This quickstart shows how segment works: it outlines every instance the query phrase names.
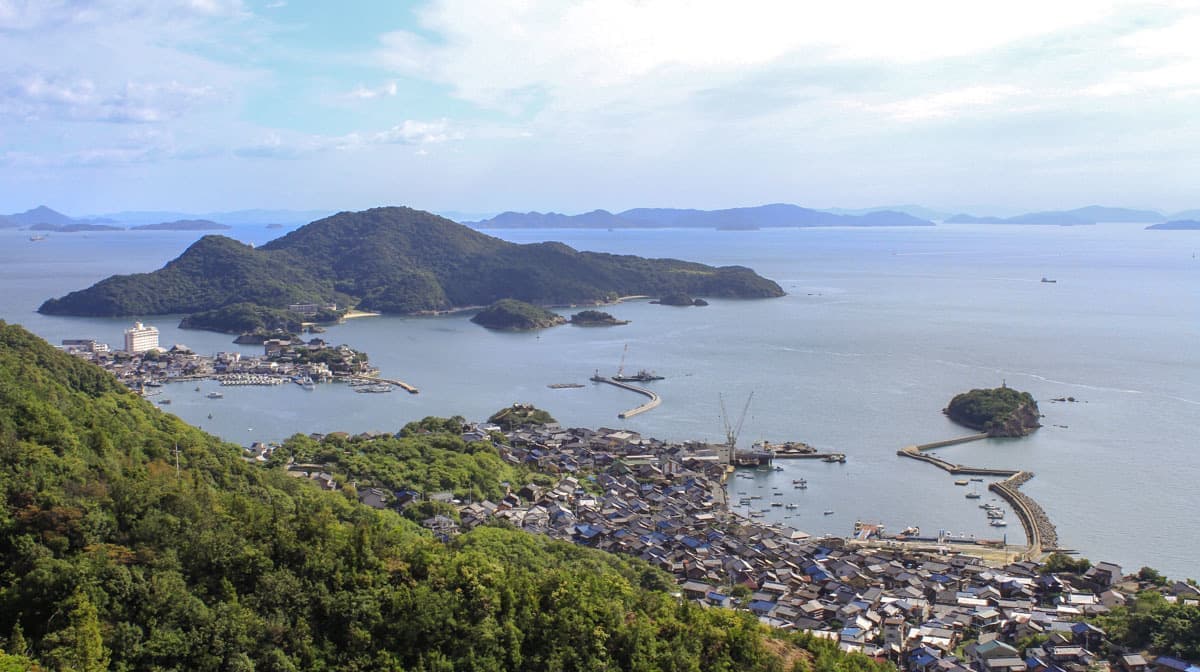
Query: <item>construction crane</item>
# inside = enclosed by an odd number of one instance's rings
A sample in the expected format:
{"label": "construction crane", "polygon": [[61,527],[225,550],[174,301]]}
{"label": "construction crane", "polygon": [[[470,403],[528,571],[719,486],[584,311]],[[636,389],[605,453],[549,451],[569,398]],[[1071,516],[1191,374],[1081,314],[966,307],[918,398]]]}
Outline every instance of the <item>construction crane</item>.
{"label": "construction crane", "polygon": [[627,354],[628,350],[628,343],[626,343],[622,354],[616,376],[619,379],[623,374],[623,369]]}
{"label": "construction crane", "polygon": [[751,391],[736,424],[732,423],[731,419],[727,411],[723,396],[719,394],[719,398],[722,418],[728,446],[732,449],[736,447],[737,440],[741,433],[742,429],[753,395],[753,391]]}

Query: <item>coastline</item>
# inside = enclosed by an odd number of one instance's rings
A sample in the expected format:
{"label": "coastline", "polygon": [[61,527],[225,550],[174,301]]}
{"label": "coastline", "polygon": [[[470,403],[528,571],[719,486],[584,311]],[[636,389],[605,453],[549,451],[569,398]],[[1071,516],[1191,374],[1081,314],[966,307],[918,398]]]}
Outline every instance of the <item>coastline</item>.
{"label": "coastline", "polygon": [[370,311],[349,310],[342,316],[342,320],[381,316],[383,313]]}

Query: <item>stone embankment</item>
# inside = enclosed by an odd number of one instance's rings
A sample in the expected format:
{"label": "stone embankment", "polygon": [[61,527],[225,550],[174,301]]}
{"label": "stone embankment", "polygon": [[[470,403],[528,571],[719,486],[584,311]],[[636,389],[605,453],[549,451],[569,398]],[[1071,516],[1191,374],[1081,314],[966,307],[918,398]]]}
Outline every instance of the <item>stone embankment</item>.
{"label": "stone embankment", "polygon": [[989,484],[989,489],[1008,501],[1022,523],[1029,544],[1026,557],[1037,558],[1045,551],[1056,549],[1058,545],[1056,529],[1041,506],[1031,498],[1019,491],[1019,487],[1035,475],[1030,471],[974,467],[952,463],[924,452],[934,449],[989,438],[988,434],[984,433],[924,444],[909,446],[897,451],[898,455],[931,464],[952,474],[987,476],[1006,476],[1005,480]]}
{"label": "stone embankment", "polygon": [[1030,543],[1029,553],[1030,557],[1036,557],[1045,551],[1059,548],[1056,529],[1041,506],[1031,498],[1019,491],[1020,486],[1035,476],[1032,472],[1020,471],[1006,480],[990,484],[988,488],[1008,501],[1020,519]]}

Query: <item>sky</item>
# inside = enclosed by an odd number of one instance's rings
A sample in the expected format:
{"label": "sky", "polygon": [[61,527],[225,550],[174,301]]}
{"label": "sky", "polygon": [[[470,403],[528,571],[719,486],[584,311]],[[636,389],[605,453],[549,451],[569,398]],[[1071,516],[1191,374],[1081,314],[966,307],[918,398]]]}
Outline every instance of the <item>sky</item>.
{"label": "sky", "polygon": [[126,210],[212,211],[257,208],[348,210],[391,204],[469,213],[539,210],[571,213],[647,206],[715,208],[785,202],[818,208],[917,203],[945,210],[992,214],[1099,204],[1173,211],[1200,207],[1200,0],[1129,3],[1110,0],[831,2],[739,0],[350,0],[339,2],[288,0],[0,0],[0,213],[18,212],[42,203],[76,217]]}

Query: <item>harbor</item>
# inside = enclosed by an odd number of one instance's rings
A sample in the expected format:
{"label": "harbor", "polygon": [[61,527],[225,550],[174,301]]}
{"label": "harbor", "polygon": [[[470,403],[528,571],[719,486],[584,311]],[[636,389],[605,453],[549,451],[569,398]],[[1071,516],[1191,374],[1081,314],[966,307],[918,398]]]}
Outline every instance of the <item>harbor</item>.
{"label": "harbor", "polygon": [[618,414],[618,418],[623,419],[630,418],[658,407],[661,403],[661,399],[659,395],[650,390],[611,378],[602,376],[597,373],[590,378],[593,382],[609,384],[648,397],[649,401],[639,406],[622,412]]}
{"label": "harbor", "polygon": [[[953,475],[970,475],[984,477],[1003,477],[1002,481],[990,483],[987,487],[1010,505],[1021,523],[1028,543],[1022,556],[1029,559],[1035,559],[1058,549],[1057,530],[1042,507],[1030,497],[1019,491],[1020,487],[1034,476],[1032,472],[1016,469],[983,468],[953,463],[936,456],[927,453],[931,450],[973,442],[989,438],[988,433],[979,433],[930,443],[907,446],[897,451],[898,455],[931,464]],[[978,492],[972,491],[965,496],[969,499],[979,499]],[[955,483],[962,486],[962,480]]]}

